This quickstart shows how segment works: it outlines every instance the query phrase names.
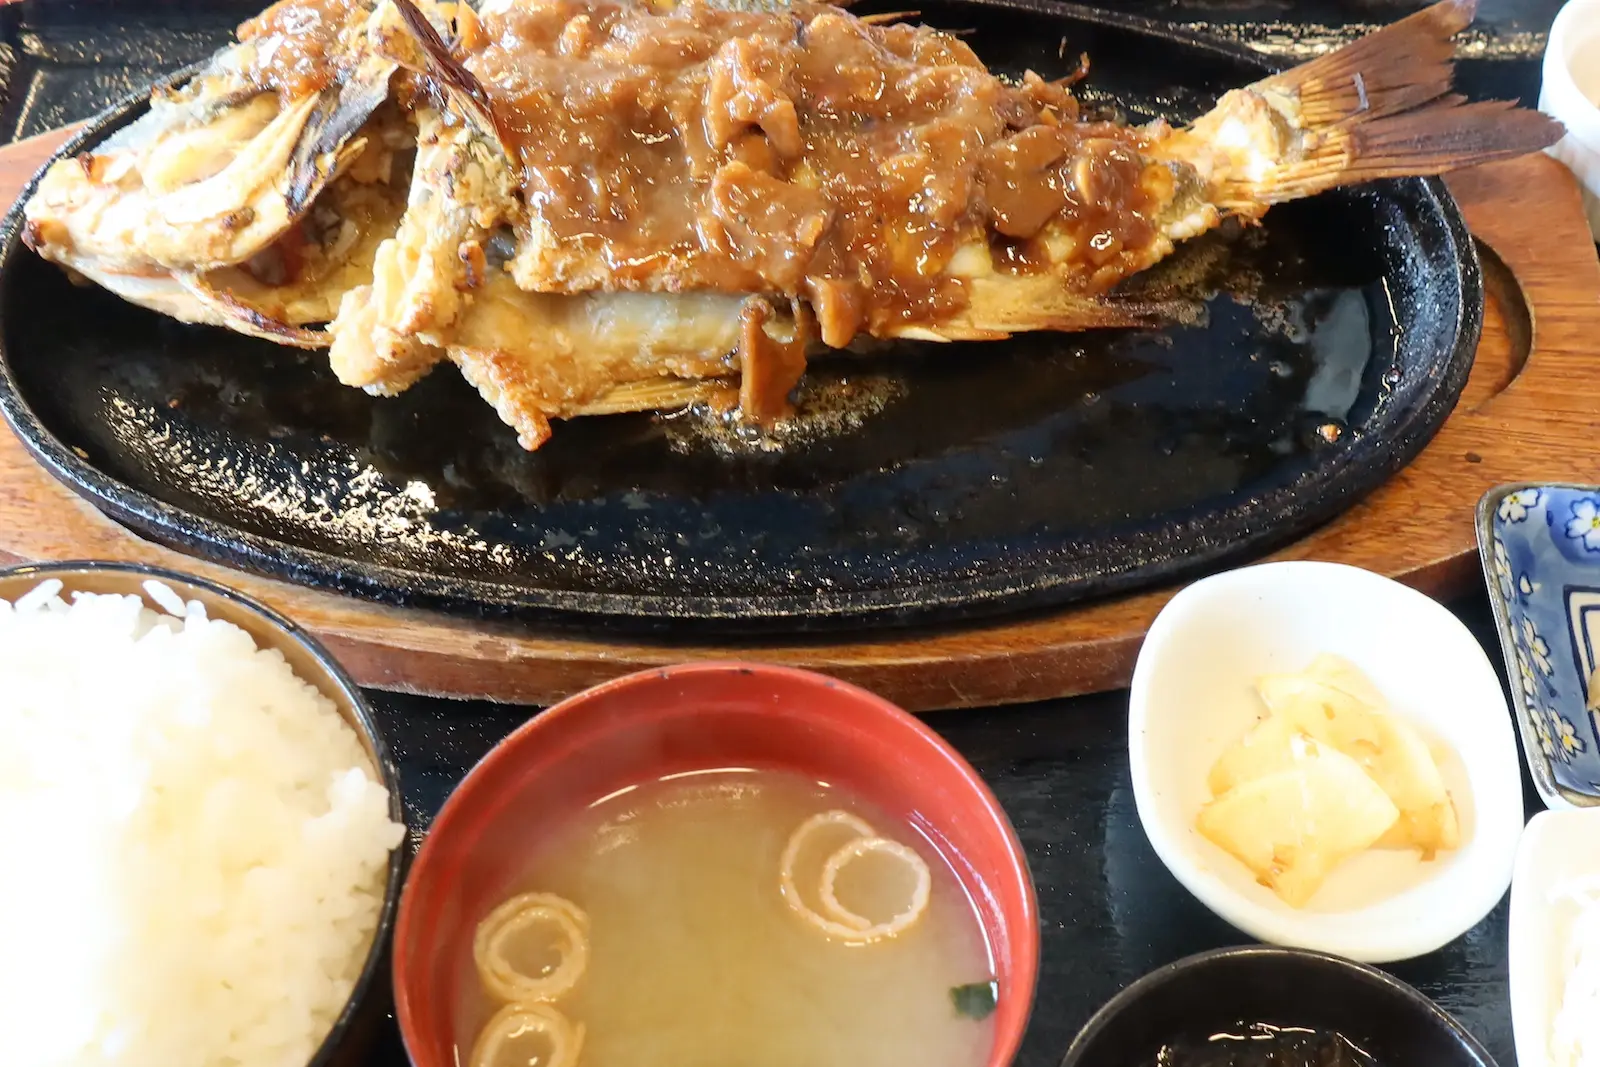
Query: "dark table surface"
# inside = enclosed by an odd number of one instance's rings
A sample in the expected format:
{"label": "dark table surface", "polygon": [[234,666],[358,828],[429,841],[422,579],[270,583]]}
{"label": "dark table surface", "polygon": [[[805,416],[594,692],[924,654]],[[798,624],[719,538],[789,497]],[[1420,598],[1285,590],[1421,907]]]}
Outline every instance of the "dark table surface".
{"label": "dark table surface", "polygon": [[[1100,1004],[1139,975],[1189,953],[1248,940],[1193,899],[1160,864],[1137,821],[1126,759],[1126,692],[1022,706],[935,714],[927,720],[972,762],[997,793],[1027,849],[1040,899],[1043,951],[1036,1007],[1017,1067],[1047,1067],[1058,1060],[1078,1028]],[[199,58],[223,41],[234,23],[259,9],[257,0],[24,0],[0,11],[0,140],[29,135],[88,115],[164,72]],[[419,837],[453,786],[476,760],[535,710],[375,693],[370,696],[401,764],[406,805]],[[1379,0],[1209,0],[1117,0],[1112,6],[1240,40],[1287,58],[1298,58],[1415,10],[1418,4]],[[1507,906],[1505,900],[1478,926],[1437,953],[1389,968],[1450,1009],[1506,1067],[1515,1062],[1507,990]],[[1482,0],[1479,21],[1462,41],[1459,82],[1472,96],[1537,100],[1539,55],[1559,0]],[[1473,594],[1452,605],[1500,665],[1486,599]],[[372,1067],[400,1067],[406,1059],[392,1030]],[[1537,811],[1541,803],[1527,784],[1527,811]]]}

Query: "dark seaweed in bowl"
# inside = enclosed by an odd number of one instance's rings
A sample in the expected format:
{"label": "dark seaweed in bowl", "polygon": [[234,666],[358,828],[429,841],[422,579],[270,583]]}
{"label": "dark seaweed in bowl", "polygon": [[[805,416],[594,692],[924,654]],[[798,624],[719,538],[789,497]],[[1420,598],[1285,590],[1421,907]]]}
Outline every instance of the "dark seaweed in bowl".
{"label": "dark seaweed in bowl", "polygon": [[[1162,967],[1133,983],[1102,1007],[1081,1030],[1061,1061],[1061,1067],[1278,1067],[1468,1067],[1496,1067],[1487,1050],[1446,1011],[1408,985],[1375,968],[1330,955],[1298,949],[1252,946],[1204,952]],[[1243,1037],[1256,1040],[1217,1040]]]}

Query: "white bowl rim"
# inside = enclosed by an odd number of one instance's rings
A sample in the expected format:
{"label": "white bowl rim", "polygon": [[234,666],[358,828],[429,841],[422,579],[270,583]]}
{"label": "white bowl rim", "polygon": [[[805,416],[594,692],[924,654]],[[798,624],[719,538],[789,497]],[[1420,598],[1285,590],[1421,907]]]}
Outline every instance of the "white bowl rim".
{"label": "white bowl rim", "polygon": [[1592,38],[1596,54],[1600,58],[1600,0],[1568,0],[1557,13],[1549,31],[1542,67],[1541,108],[1564,124],[1568,136],[1596,151],[1600,151],[1600,106],[1586,97],[1577,87],[1573,72],[1574,59],[1568,54],[1572,39],[1586,18],[1593,22]]}
{"label": "white bowl rim", "polygon": [[[1470,630],[1445,607],[1423,593],[1374,572],[1345,564],[1307,560],[1286,560],[1255,564],[1218,573],[1187,586],[1171,599],[1152,623],[1136,663],[1130,694],[1129,729],[1130,770],[1138,815],[1153,848],[1173,876],[1210,910],[1245,933],[1267,943],[1333,953],[1364,963],[1385,963],[1408,959],[1436,950],[1474,927],[1501,901],[1510,886],[1523,820],[1521,765],[1503,690],[1499,695],[1506,719],[1489,729],[1503,730],[1504,752],[1491,772],[1516,779],[1514,828],[1505,809],[1487,810],[1480,804],[1477,831],[1467,847],[1488,855],[1496,876],[1486,879],[1478,868],[1459,865],[1404,892],[1408,894],[1425,891],[1440,898],[1400,928],[1374,924],[1364,932],[1316,930],[1326,913],[1288,914],[1243,897],[1219,877],[1202,870],[1186,856],[1176,829],[1153,815],[1157,807],[1151,784],[1150,759],[1145,737],[1154,655],[1191,605],[1234,587],[1279,574],[1292,581],[1296,574],[1334,575],[1394,599],[1411,601],[1478,652],[1484,669],[1500,684],[1494,666]],[[1338,914],[1345,920],[1394,901],[1392,896],[1379,904]],[[1494,834],[1494,826],[1505,823],[1507,832]]]}
{"label": "white bowl rim", "polygon": [[[337,657],[315,636],[276,609],[218,580],[166,566],[132,561],[86,558],[54,561],[22,562],[0,567],[0,578],[41,582],[60,578],[70,587],[91,586],[108,575],[141,578],[186,588],[198,596],[226,603],[260,620],[283,639],[302,648],[350,706],[351,715],[346,721],[369,751],[375,774],[388,793],[388,816],[405,829],[406,837],[392,849],[386,862],[384,887],[376,923],[353,984],[339,1010],[307,1060],[306,1067],[328,1067],[361,1046],[363,1019],[383,1009],[390,998],[388,965],[401,898],[410,864],[410,840],[415,824],[406,811],[398,760],[369,700]],[[154,609],[162,609],[142,590],[138,594]],[[296,674],[303,683],[315,685],[315,680]]]}

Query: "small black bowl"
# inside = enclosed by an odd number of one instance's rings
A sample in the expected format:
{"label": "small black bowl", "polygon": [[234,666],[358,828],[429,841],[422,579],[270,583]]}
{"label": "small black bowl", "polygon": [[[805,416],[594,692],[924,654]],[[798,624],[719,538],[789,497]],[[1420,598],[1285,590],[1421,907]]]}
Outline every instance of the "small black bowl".
{"label": "small black bowl", "polygon": [[1156,1067],[1158,1051],[1167,1043],[1203,1041],[1211,1035],[1257,1022],[1336,1032],[1369,1054],[1382,1067],[1497,1067],[1491,1055],[1451,1015],[1417,990],[1382,971],[1339,957],[1304,950],[1262,946],[1246,946],[1209,951],[1182,959],[1143,976],[1105,1004],[1083,1027],[1061,1061],[1061,1067]]}

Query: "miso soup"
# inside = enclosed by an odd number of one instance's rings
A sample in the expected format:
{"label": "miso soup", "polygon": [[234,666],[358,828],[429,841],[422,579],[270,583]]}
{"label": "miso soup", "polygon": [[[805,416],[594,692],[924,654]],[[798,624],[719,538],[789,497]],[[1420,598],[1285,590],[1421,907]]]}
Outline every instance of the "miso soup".
{"label": "miso soup", "polygon": [[[493,940],[498,979],[468,955],[458,1016],[457,1063],[469,1067],[476,1052],[486,1067],[811,1067],[982,1067],[993,1045],[994,966],[973,905],[943,857],[911,828],[827,785],[787,774],[734,768],[700,772],[640,784],[598,801],[578,817],[531,843],[526,872],[506,894],[506,914],[529,907],[522,920],[484,922],[479,937]],[[478,1044],[493,1016],[498,1025],[493,1050]],[[823,900],[824,873],[831,863],[831,906]],[[506,1006],[524,993],[529,1012]]]}

